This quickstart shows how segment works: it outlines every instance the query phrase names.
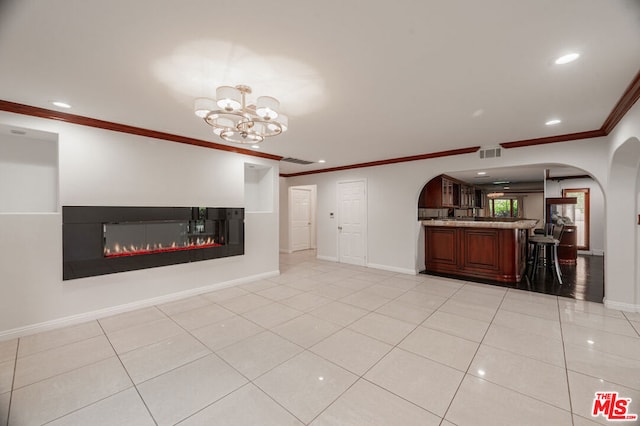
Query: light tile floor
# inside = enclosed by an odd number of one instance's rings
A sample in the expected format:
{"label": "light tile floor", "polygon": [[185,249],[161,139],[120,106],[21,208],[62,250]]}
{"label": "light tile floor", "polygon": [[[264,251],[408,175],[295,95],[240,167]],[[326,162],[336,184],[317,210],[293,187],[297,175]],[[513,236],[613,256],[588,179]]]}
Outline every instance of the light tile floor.
{"label": "light tile floor", "polygon": [[0,426],[55,425],[432,425],[573,425],[606,424],[604,417],[591,417],[595,391],[618,391],[621,397],[632,399],[629,411],[640,415],[640,315],[606,309],[600,304],[429,276],[412,276],[316,260],[314,251],[282,255],[280,276],[82,324],[0,343]]}

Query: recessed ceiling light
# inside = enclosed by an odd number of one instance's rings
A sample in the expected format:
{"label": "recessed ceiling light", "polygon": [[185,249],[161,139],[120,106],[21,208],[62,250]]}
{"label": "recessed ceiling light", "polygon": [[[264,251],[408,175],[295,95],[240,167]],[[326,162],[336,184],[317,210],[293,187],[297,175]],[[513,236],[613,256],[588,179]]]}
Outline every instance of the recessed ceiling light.
{"label": "recessed ceiling light", "polygon": [[510,187],[508,186],[504,186],[503,189],[506,190],[510,189]]}
{"label": "recessed ceiling light", "polygon": [[509,181],[493,181],[495,182],[491,182],[496,185],[501,185],[508,184],[511,182]]}
{"label": "recessed ceiling light", "polygon": [[322,159],[317,162],[319,163],[324,163],[327,161]]}
{"label": "recessed ceiling light", "polygon": [[546,122],[545,121],[545,125],[550,126],[558,124],[562,122],[561,120],[557,119],[553,119]]}
{"label": "recessed ceiling light", "polygon": [[479,171],[481,172],[477,172],[477,175],[482,175],[480,176],[485,175],[488,173],[484,171]]}
{"label": "recessed ceiling light", "polygon": [[251,148],[255,149],[259,149],[261,147],[258,145],[252,145]]}
{"label": "recessed ceiling light", "polygon": [[555,60],[555,64],[561,65],[569,63],[574,61],[579,58],[580,54],[578,53],[570,53],[560,57]]}
{"label": "recessed ceiling light", "polygon": [[52,101],[51,103],[55,106],[62,108],[71,108],[71,105],[65,102],[59,101]]}

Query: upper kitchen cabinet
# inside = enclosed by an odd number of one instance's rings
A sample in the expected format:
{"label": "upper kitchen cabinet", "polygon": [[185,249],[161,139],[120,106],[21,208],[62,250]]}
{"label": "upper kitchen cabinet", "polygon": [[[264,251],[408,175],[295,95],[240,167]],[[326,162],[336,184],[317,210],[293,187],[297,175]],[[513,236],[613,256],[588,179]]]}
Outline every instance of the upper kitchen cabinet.
{"label": "upper kitchen cabinet", "polygon": [[459,207],[460,205],[461,191],[461,183],[445,175],[440,175],[428,182],[423,189],[420,196],[419,203],[419,208],[428,208]]}

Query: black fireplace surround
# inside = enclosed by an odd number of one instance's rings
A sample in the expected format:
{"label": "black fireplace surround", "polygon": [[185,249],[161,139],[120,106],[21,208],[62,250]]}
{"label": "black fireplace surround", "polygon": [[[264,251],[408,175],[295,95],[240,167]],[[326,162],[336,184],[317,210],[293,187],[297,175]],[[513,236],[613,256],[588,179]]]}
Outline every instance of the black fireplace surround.
{"label": "black fireplace surround", "polygon": [[148,268],[240,255],[244,255],[244,208],[180,207],[125,207],[103,206],[63,206],[63,280],[73,279]]}

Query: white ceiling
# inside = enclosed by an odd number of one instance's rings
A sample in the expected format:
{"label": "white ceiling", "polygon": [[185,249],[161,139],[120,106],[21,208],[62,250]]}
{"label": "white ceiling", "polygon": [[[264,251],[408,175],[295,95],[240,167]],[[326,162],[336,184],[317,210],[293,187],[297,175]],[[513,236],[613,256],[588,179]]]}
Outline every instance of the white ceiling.
{"label": "white ceiling", "polygon": [[[640,0],[469,0],[325,1],[277,0],[258,2],[195,0],[182,1],[168,0],[7,0],[0,2],[0,99],[52,109],[51,100],[64,100],[73,105],[70,113],[221,143],[192,111],[193,97],[212,96],[216,84],[251,84],[256,95],[273,95],[281,100],[283,111],[291,117],[288,133],[262,143],[262,152],[314,161],[325,158],[326,164],[298,165],[281,162],[281,172],[290,173],[467,147],[599,129],[629,83],[640,69]],[[560,67],[552,63],[557,57],[572,50],[582,54],[577,61]],[[548,128],[543,122],[558,116],[562,124]]]}
{"label": "white ceiling", "polygon": [[489,190],[498,190],[504,192],[528,192],[543,191],[545,176],[554,177],[584,176],[588,174],[583,170],[568,166],[563,166],[555,164],[540,164],[536,165],[513,167],[502,167],[485,169],[458,171],[451,171],[446,174],[463,182]]}

